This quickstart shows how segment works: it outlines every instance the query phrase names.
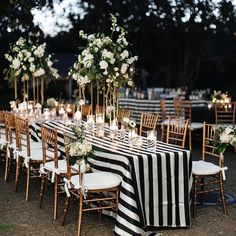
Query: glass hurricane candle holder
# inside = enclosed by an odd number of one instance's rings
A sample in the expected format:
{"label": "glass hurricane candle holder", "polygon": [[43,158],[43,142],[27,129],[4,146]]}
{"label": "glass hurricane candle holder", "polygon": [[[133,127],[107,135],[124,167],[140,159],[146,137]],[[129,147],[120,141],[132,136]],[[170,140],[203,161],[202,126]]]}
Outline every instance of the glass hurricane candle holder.
{"label": "glass hurricane candle holder", "polygon": [[43,114],[46,121],[48,121],[50,118],[50,109],[48,108],[44,108],[43,110]]}
{"label": "glass hurricane candle holder", "polygon": [[135,142],[136,137],[137,139],[137,134],[135,129],[130,129],[128,132],[128,144],[131,146],[133,146]]}
{"label": "glass hurricane candle holder", "polygon": [[82,119],[82,115],[80,110],[77,110],[74,115],[74,121],[76,125],[80,125]]}
{"label": "glass hurricane candle holder", "polygon": [[96,135],[99,137],[104,137],[104,118],[103,114],[96,114]]}
{"label": "glass hurricane candle holder", "polygon": [[111,123],[110,128],[110,137],[113,141],[116,137],[117,138],[118,131],[118,127],[115,120],[114,119]]}
{"label": "glass hurricane candle holder", "polygon": [[156,148],[157,132],[153,130],[151,131],[147,131],[147,150],[151,151],[155,151],[156,149]]}
{"label": "glass hurricane candle holder", "polygon": [[125,140],[126,129],[125,128],[122,124],[121,126],[120,131],[120,140],[123,141]]}
{"label": "glass hurricane candle holder", "polygon": [[95,116],[93,115],[87,115],[87,123],[86,127],[87,131],[93,134],[94,134],[95,120]]}

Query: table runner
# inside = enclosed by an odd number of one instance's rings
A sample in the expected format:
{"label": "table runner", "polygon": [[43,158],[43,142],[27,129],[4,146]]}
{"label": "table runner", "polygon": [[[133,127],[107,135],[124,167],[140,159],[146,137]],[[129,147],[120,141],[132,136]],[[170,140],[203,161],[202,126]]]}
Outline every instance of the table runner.
{"label": "table runner", "polygon": [[[190,193],[192,180],[191,171],[191,156],[189,151],[176,148],[161,142],[157,142],[156,152],[148,152],[146,149],[146,140],[145,138],[143,148],[131,147],[126,143],[115,140],[111,141],[108,137],[102,139],[87,133],[86,138],[96,147],[95,156],[89,159],[94,171],[107,171],[115,173],[122,177],[120,197],[114,232],[115,235],[125,236],[128,235],[132,236],[137,235],[150,235],[153,231],[147,231],[149,226],[187,227],[190,226]],[[65,130],[70,133],[70,129],[59,122],[53,121],[45,124],[51,127],[58,129],[58,143],[63,153],[64,143],[63,134]],[[40,137],[40,123],[35,123],[31,125],[32,135]]]}

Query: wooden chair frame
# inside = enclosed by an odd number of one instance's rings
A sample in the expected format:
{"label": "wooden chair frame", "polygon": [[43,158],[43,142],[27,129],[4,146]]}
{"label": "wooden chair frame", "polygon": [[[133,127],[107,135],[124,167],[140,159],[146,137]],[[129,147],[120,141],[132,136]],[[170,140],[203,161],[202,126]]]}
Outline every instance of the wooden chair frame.
{"label": "wooden chair frame", "polygon": [[141,115],[140,124],[139,135],[142,136],[146,134],[147,132],[147,130],[151,130],[155,131],[157,126],[158,118],[160,116],[156,115],[142,112]]}
{"label": "wooden chair frame", "polygon": [[[17,192],[19,183],[19,178],[21,165],[23,164],[22,161],[21,152],[24,148],[27,152],[27,156],[30,157],[33,150],[31,148],[31,139],[28,120],[23,118],[16,117],[15,119],[16,129],[17,147],[19,152],[18,156],[18,160],[16,160],[16,165],[15,186],[15,192]],[[40,165],[42,162],[42,160],[33,160],[29,159],[27,167],[23,168],[26,172],[26,193],[25,200],[28,201],[29,199],[30,179],[37,178],[39,178],[39,169]]]}
{"label": "wooden chair frame", "polygon": [[166,139],[166,143],[170,144],[183,148],[185,147],[185,144],[188,127],[189,121],[188,119],[181,119],[173,118],[169,117],[168,120],[167,132]]}
{"label": "wooden chair frame", "polygon": [[[83,190],[81,187],[79,190],[74,188],[74,187],[71,183],[71,187],[69,190],[70,193],[78,198],[79,198],[79,202],[78,223],[78,228],[77,235],[80,236],[81,232],[82,213],[88,211],[99,211],[100,219],[101,222],[101,218],[102,210],[112,210],[117,213],[118,206],[120,186],[105,189],[87,190],[86,192],[87,196],[85,199]],[[66,149],[67,171],[67,180],[69,180],[70,182],[72,176],[75,175],[79,177],[79,182],[80,186],[83,186],[83,182],[84,174],[80,172],[78,172],[78,169],[76,170],[71,167],[69,163],[70,157],[69,152],[70,148],[70,144],[68,144],[65,149]],[[62,222],[62,225],[65,225],[65,222],[68,209],[69,205],[69,198],[67,195],[66,198],[64,210],[64,214]],[[84,205],[88,206],[86,207],[88,208],[84,208]]]}
{"label": "wooden chair frame", "polygon": [[215,106],[215,116],[216,124],[220,124],[231,125],[234,127],[235,127],[235,119],[236,107],[235,102],[231,102],[226,104],[216,103]]}
{"label": "wooden chair frame", "polygon": [[[52,128],[48,127],[46,125],[41,127],[42,144],[43,150],[43,165],[48,162],[54,162],[54,168],[58,170],[58,143],[57,130]],[[57,220],[58,210],[58,197],[60,193],[64,193],[64,191],[60,191],[60,185],[62,185],[62,181],[60,180],[66,175],[62,173],[57,174],[55,170],[55,172],[54,180],[54,197],[53,216],[53,220]],[[40,194],[40,198],[39,209],[40,207],[41,209],[44,196],[45,189],[45,185],[48,184],[48,180],[49,182],[51,175],[52,177],[52,172],[44,169],[44,173],[41,173],[41,183]],[[54,155],[53,158],[49,155],[48,154],[47,150],[53,151]]]}
{"label": "wooden chair frame", "polygon": [[4,179],[6,182],[8,178],[9,178],[11,166],[12,163],[14,158],[14,152],[17,147],[16,134],[15,117],[12,113],[8,112],[6,112],[4,113],[5,117],[5,122],[6,138],[8,142],[7,147],[8,145],[9,153],[7,150],[6,155],[5,172]]}
{"label": "wooden chair frame", "polygon": [[[222,171],[218,171],[220,172],[216,174],[206,175],[199,175],[193,174],[193,205],[192,203],[193,208],[193,212],[192,213],[194,218],[196,216],[197,196],[200,195],[201,204],[203,200],[203,194],[205,193],[216,192],[216,191],[220,192],[223,209],[223,213],[227,213],[227,207],[224,196],[224,187]],[[206,158],[213,158],[217,160],[218,158],[218,166],[222,169],[224,160],[223,155],[218,154],[216,153],[216,149],[213,145],[212,142],[214,135],[216,125],[212,124],[207,124],[204,122],[203,132],[202,153],[202,160],[206,162]],[[194,161],[193,164],[194,166]]]}

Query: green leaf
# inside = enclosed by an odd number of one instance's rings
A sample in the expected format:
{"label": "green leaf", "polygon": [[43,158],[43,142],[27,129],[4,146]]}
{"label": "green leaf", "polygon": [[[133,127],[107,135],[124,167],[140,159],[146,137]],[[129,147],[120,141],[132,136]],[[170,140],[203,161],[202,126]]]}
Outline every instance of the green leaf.
{"label": "green leaf", "polygon": [[216,152],[219,154],[224,153],[225,149],[226,149],[226,145],[222,144],[220,145],[216,148]]}
{"label": "green leaf", "polygon": [[71,156],[69,160],[69,164],[72,166],[76,163],[77,159],[77,157],[75,156]]}

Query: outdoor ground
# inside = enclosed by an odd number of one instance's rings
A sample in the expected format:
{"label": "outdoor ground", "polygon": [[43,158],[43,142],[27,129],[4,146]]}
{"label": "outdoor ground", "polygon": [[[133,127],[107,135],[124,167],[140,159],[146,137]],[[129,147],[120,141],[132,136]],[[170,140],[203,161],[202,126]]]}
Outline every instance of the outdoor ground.
{"label": "outdoor ground", "polygon": [[[35,180],[32,182],[29,202],[25,202],[24,197],[24,180],[23,175],[20,181],[20,187],[17,194],[14,193],[14,176],[12,168],[11,176],[8,182],[3,181],[4,164],[3,160],[0,164],[0,200],[1,204],[0,211],[0,235],[23,236],[33,235],[42,236],[72,236],[76,235],[77,229],[77,204],[75,203],[70,205],[66,226],[62,227],[60,224],[64,201],[64,197],[60,197],[59,219],[56,221],[52,221],[52,212],[53,192],[51,187],[46,192],[42,209],[39,209],[38,205],[39,181]],[[165,236],[208,236],[223,235],[232,236],[236,235],[236,154],[232,151],[228,151],[225,155],[225,165],[230,169],[226,172],[225,191],[229,202],[228,206],[229,214],[224,214],[220,206],[206,206],[197,209],[197,215],[195,219],[192,219],[192,226],[189,228],[178,228],[164,229],[158,228],[157,231]],[[81,236],[113,236],[114,220],[104,216],[101,224],[96,213],[84,214]],[[193,152],[193,159],[198,159],[200,152],[200,148],[195,148]]]}

